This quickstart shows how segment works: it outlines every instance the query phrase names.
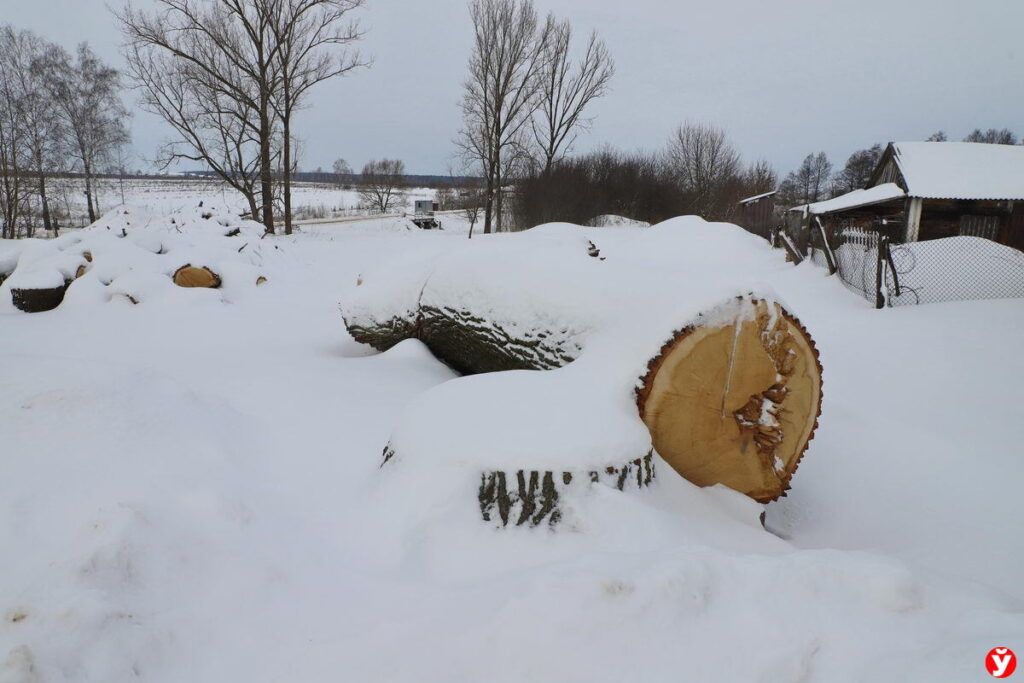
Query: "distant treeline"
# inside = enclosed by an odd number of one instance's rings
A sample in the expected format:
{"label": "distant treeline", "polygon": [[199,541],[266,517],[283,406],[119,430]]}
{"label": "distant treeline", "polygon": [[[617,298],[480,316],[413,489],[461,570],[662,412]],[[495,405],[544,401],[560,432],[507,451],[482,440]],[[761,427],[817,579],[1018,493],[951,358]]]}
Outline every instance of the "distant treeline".
{"label": "distant treeline", "polygon": [[[363,184],[364,180],[362,174],[352,173],[341,174],[324,171],[298,171],[292,174],[293,181],[302,182],[308,182],[355,186]],[[403,184],[408,187],[456,187],[474,184],[478,179],[466,176],[430,175],[407,175],[403,175]],[[219,179],[218,175],[212,171],[187,171],[184,177],[207,179]],[[155,176],[159,178],[168,178],[168,176]]]}

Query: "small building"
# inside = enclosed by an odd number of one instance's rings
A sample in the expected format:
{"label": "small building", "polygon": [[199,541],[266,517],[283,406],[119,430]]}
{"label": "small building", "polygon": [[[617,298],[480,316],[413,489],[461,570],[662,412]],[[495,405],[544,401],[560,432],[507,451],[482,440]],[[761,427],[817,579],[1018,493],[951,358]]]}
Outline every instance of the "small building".
{"label": "small building", "polygon": [[832,199],[796,208],[799,212],[818,217],[827,228],[853,227],[871,229],[889,225],[891,238],[899,242],[913,242],[956,236],[983,237],[1024,251],[1024,146],[955,142],[901,142],[888,145],[865,189],[857,190]]}
{"label": "small building", "polygon": [[775,197],[778,191],[771,191],[743,199],[738,202],[738,212],[734,222],[749,231],[765,238],[769,238],[771,230],[775,225]]}

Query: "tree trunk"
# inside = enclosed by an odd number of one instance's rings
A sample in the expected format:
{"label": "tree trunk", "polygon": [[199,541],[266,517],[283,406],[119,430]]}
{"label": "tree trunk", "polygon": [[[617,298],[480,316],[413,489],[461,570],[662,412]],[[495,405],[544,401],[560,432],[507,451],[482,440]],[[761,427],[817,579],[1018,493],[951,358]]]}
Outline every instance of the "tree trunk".
{"label": "tree trunk", "polygon": [[86,186],[85,193],[87,201],[87,210],[90,224],[97,220],[96,213],[93,207],[93,200],[92,181],[91,166],[88,161],[84,161],[85,180]]}
{"label": "tree trunk", "polygon": [[291,186],[292,167],[291,158],[290,121],[291,115],[290,106],[286,103],[291,102],[290,79],[286,78],[283,81],[285,108],[282,118],[283,130],[283,158],[284,164],[283,187],[283,195],[285,219],[285,235],[292,235]]}
{"label": "tree trunk", "polygon": [[487,176],[486,181],[483,234],[487,234],[491,233],[494,193],[493,168],[489,168],[485,171]]}
{"label": "tree trunk", "polygon": [[39,167],[39,189],[43,219],[44,223],[44,229],[48,232],[52,230],[52,225],[46,188],[46,181],[44,173],[40,162]]}
{"label": "tree trunk", "polygon": [[501,232],[503,227],[503,179],[501,173],[500,165],[496,171],[496,176],[497,180],[496,185],[496,190],[497,194],[495,202],[496,213],[495,228],[494,232]]}
{"label": "tree trunk", "polygon": [[274,218],[271,155],[271,143],[272,129],[269,112],[269,94],[265,91],[260,94],[260,163],[261,167],[260,172],[262,211],[263,223],[268,234],[275,234]]}
{"label": "tree trunk", "polygon": [[[650,345],[623,344],[623,360],[648,371],[634,382],[638,415],[649,428],[655,451],[682,476],[702,487],[721,483],[764,503],[783,496],[815,430],[821,402],[821,369],[813,340],[797,319],[777,302],[751,295],[740,295],[726,302],[707,300],[703,314],[678,321],[679,329],[669,338],[651,339]],[[517,289],[514,281],[489,290],[484,284],[472,293],[477,311],[451,296],[462,287],[457,257],[444,262],[408,285],[419,294],[414,310],[391,309],[395,290],[386,282],[378,290],[372,277],[353,304],[343,304],[344,323],[354,339],[383,351],[410,337],[422,341],[437,358],[463,374],[513,370],[550,370],[567,365],[581,354],[587,341],[605,333],[605,341],[619,339],[615,330],[587,329],[550,312],[566,310],[563,291],[530,291],[534,298],[549,296],[550,310],[541,298],[528,308],[508,300],[507,291]],[[566,285],[580,288],[570,299],[578,308],[593,300],[578,297],[609,271],[602,267],[574,271],[595,279]],[[525,258],[521,272],[531,277],[528,249],[508,254],[507,258]],[[487,500],[498,506],[497,480],[486,480]],[[646,357],[629,359],[634,348],[647,348]],[[631,462],[643,454],[624,453],[622,463]],[[505,472],[504,488],[508,492],[514,472]],[[643,307],[643,292],[637,294],[636,307]],[[469,250],[467,260],[482,258]],[[465,272],[478,272],[479,263]]]}

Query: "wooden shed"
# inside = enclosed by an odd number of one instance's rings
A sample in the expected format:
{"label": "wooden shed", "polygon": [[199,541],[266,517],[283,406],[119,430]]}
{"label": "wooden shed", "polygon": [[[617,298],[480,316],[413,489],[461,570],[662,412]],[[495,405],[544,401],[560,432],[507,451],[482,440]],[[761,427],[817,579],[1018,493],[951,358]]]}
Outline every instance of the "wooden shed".
{"label": "wooden shed", "polygon": [[775,198],[778,191],[771,191],[743,199],[738,202],[738,211],[734,223],[753,233],[768,239],[770,234],[771,228],[775,226]]}
{"label": "wooden shed", "polygon": [[955,142],[905,142],[888,144],[866,188],[803,207],[827,224],[864,227],[891,226],[890,235],[897,241],[912,242],[955,236],[983,237],[1024,251],[1024,146]]}

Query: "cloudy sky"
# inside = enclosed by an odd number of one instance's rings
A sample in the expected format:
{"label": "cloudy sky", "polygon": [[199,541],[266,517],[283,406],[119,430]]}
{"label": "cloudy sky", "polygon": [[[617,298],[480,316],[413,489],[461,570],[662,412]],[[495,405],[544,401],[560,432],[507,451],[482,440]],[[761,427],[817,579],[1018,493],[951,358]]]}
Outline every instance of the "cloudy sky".
{"label": "cloudy sky", "polygon": [[[792,169],[808,152],[822,150],[840,164],[851,151],[882,141],[922,139],[940,128],[957,140],[975,127],[1008,127],[1024,135],[1024,0],[628,0],[535,0],[539,9],[572,19],[579,38],[595,28],[607,42],[618,64],[611,92],[593,107],[594,126],[576,145],[581,152],[608,144],[627,149],[661,147],[674,127],[686,120],[710,121],[726,129],[746,159],[768,158],[782,173]],[[372,157],[401,157],[411,173],[445,173],[452,160],[452,139],[458,128],[458,101],[470,45],[470,29],[465,0],[369,0],[360,17],[368,33],[360,48],[374,60],[371,68],[320,87],[298,123],[305,147],[302,168],[329,167],[335,158],[344,157],[356,168]],[[68,47],[86,40],[106,59],[120,65],[118,32],[103,0],[0,0],[0,20],[33,30]],[[149,159],[168,132],[158,119],[137,111],[132,124],[135,149],[141,159]],[[134,108],[134,95],[127,90],[125,96]]]}

